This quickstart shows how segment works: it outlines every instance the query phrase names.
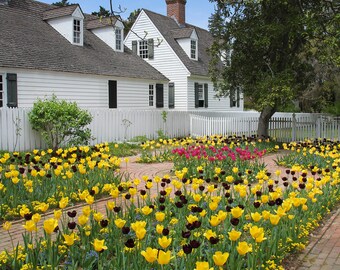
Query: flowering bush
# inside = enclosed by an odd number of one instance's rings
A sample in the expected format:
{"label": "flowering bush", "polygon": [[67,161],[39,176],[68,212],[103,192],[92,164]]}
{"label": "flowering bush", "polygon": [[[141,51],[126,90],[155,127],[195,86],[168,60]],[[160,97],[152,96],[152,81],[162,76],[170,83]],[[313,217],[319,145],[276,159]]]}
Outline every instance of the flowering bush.
{"label": "flowering bush", "polygon": [[[40,213],[33,213],[22,222],[27,232],[24,235],[24,245],[0,253],[0,267],[4,269],[54,269],[58,268],[79,269],[253,269],[283,269],[281,263],[286,254],[304,249],[307,243],[309,233],[340,199],[339,178],[340,167],[339,158],[333,158],[331,168],[320,168],[320,174],[312,175],[308,170],[297,165],[283,172],[276,172],[274,176],[264,170],[246,175],[241,175],[239,181],[223,180],[213,183],[206,178],[187,175],[186,169],[176,171],[175,176],[169,176],[128,180],[118,186],[111,185],[105,186],[98,191],[110,194],[105,212],[98,211],[91,200],[85,201],[85,205],[78,211],[70,211],[64,207],[68,204],[64,196],[58,202],[60,209],[55,211],[53,217],[44,219],[39,226]],[[4,223],[3,228],[11,234],[11,223]],[[252,186],[245,183],[248,178],[258,180]],[[326,157],[335,154],[325,149],[322,155]],[[77,192],[79,199],[82,194]],[[158,190],[154,194],[151,190]]]}

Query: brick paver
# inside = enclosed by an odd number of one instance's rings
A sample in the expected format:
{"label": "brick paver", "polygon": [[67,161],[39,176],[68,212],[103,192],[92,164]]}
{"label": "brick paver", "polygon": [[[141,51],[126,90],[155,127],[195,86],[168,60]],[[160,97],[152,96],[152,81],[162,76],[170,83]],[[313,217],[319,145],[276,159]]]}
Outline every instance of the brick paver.
{"label": "brick paver", "polygon": [[[326,223],[316,234],[312,236],[309,244],[303,252],[298,258],[299,266],[295,267],[295,270],[340,270],[340,209],[339,209],[333,213]],[[121,168],[121,172],[125,174],[122,179],[130,179],[132,180],[136,178],[141,179],[144,175],[152,178],[157,175],[162,176],[169,174],[174,165],[170,162],[145,164],[135,162],[137,157],[129,157],[129,164],[122,163]],[[25,231],[22,220],[14,221],[10,230],[13,243],[15,247],[18,242],[22,244],[22,235]],[[277,170],[285,171],[286,168],[278,166],[275,162],[276,154],[269,154],[262,157],[261,161],[265,163],[267,171],[273,173]],[[11,249],[11,240],[7,232],[0,228],[0,251],[6,249]],[[105,213],[105,207],[107,202],[111,198],[102,198],[104,199],[97,200],[94,206],[96,210]],[[79,205],[67,208],[67,210],[80,210],[83,205]],[[52,216],[53,212],[49,214],[46,214],[40,222]],[[144,189],[145,184],[142,180],[138,189]],[[156,185],[151,190],[151,194],[156,194]]]}

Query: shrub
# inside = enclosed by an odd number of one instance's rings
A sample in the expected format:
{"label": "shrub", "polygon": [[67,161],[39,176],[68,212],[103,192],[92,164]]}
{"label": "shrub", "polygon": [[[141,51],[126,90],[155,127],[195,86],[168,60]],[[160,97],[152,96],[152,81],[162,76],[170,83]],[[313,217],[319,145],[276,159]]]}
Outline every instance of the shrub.
{"label": "shrub", "polygon": [[39,131],[48,146],[54,149],[58,148],[62,145],[71,145],[88,144],[91,137],[91,130],[85,127],[92,122],[92,115],[88,112],[79,108],[76,102],[68,102],[64,100],[58,100],[54,94],[50,99],[45,99],[43,100],[39,99],[34,103],[32,111],[28,112],[29,120],[34,130]]}

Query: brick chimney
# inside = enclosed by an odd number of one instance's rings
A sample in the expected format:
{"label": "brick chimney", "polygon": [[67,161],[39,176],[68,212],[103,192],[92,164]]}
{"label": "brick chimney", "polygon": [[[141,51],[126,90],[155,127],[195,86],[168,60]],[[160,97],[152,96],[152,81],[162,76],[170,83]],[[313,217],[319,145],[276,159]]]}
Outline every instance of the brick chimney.
{"label": "brick chimney", "polygon": [[176,20],[179,25],[185,25],[185,6],[187,1],[185,0],[166,0],[167,8],[167,16],[172,18]]}

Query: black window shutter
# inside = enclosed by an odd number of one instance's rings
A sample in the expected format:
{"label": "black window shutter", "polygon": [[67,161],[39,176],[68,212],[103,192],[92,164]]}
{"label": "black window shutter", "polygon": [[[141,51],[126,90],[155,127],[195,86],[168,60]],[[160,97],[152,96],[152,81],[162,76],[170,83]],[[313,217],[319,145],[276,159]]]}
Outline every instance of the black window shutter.
{"label": "black window shutter", "polygon": [[109,88],[109,108],[117,108],[117,81],[115,81],[109,80],[108,86]]}
{"label": "black window shutter", "polygon": [[137,54],[137,41],[132,41],[132,50],[133,54]]}
{"label": "black window shutter", "polygon": [[199,101],[198,86],[200,84],[196,83],[194,84],[195,96],[195,108],[198,108],[199,106]]}
{"label": "black window shutter", "polygon": [[148,39],[148,57],[149,59],[153,59],[154,57],[154,40],[152,39]]}
{"label": "black window shutter", "polygon": [[175,87],[174,83],[169,83],[168,89],[169,93],[169,108],[174,108],[175,106]]}
{"label": "black window shutter", "polygon": [[163,84],[156,84],[156,108],[163,108],[164,106],[164,90],[163,90],[164,88]]}
{"label": "black window shutter", "polygon": [[17,88],[17,74],[9,73],[7,75],[7,106],[10,107],[18,107],[18,103]]}
{"label": "black window shutter", "polygon": [[208,84],[206,84],[208,83],[204,84],[204,102],[206,109],[208,106]]}

